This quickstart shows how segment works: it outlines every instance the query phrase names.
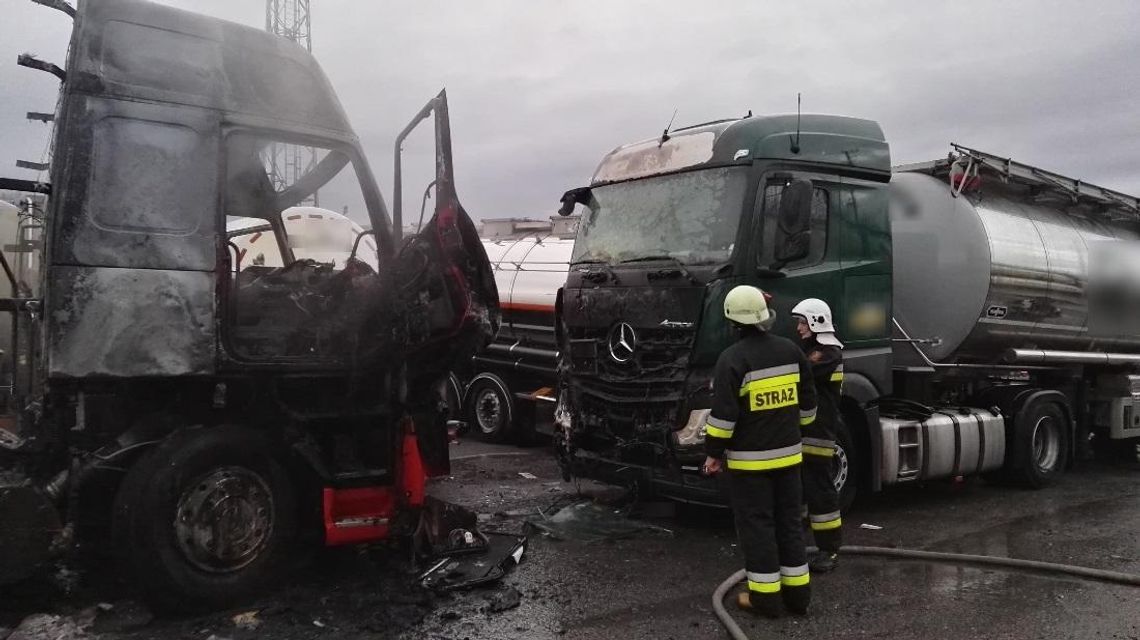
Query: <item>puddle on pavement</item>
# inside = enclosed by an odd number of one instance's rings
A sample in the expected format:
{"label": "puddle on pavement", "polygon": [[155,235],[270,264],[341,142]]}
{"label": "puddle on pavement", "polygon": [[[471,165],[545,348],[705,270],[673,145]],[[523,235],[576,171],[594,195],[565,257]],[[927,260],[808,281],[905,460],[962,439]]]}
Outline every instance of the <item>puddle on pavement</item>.
{"label": "puddle on pavement", "polygon": [[671,530],[627,517],[621,510],[594,502],[578,502],[564,507],[551,514],[542,514],[527,519],[528,524],[556,539],[586,542],[596,542],[626,538],[641,534],[650,534],[672,536]]}

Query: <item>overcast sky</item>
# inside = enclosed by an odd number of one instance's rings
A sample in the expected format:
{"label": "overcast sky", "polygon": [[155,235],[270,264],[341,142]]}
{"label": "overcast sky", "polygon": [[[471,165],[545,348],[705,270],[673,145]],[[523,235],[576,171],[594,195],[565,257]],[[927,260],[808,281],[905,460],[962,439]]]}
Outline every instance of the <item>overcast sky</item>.
{"label": "overcast sky", "polygon": [[[602,155],[618,144],[658,135],[676,108],[678,126],[752,112],[794,112],[796,92],[803,92],[804,111],[863,116],[882,123],[896,163],[942,158],[955,141],[1134,194],[1140,193],[1140,2],[951,1],[684,2],[605,0],[574,2],[548,0],[482,1],[388,1],[312,0],[313,50],[339,94],[387,198],[391,194],[391,142],[407,121],[440,87],[448,88],[460,198],[474,217],[551,215],[563,190],[585,183]],[[52,111],[58,87],[54,77],[15,66],[17,54],[27,51],[63,65],[70,24],[68,17],[25,0],[0,0],[0,176],[36,177],[14,166],[16,159],[40,160],[48,142],[49,126],[23,120],[25,110]],[[264,26],[264,0],[162,0],[168,4],[258,27]],[[408,209],[417,210],[422,185],[408,184]],[[426,148],[426,137],[412,142]]]}

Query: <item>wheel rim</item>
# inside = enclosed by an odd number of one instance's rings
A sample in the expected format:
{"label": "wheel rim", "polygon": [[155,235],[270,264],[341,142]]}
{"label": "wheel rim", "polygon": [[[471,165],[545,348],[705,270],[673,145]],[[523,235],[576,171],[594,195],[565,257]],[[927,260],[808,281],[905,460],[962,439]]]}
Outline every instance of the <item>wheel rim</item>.
{"label": "wheel rim", "polygon": [[240,570],[255,560],[267,547],[272,534],[274,523],[273,497],[268,485],[261,476],[247,468],[233,466],[214,469],[187,486],[180,497],[177,507],[174,527],[179,549],[194,566],[213,573],[227,573]]}
{"label": "wheel rim", "polygon": [[1032,440],[1033,458],[1038,469],[1043,472],[1052,472],[1057,465],[1060,455],[1061,437],[1058,422],[1051,416],[1044,416],[1039,418],[1034,427]]}
{"label": "wheel rim", "polygon": [[484,390],[477,396],[475,407],[476,421],[481,431],[486,434],[490,434],[499,430],[502,418],[502,403],[498,395],[492,390]]}
{"label": "wheel rim", "polygon": [[842,492],[847,482],[850,471],[850,462],[847,454],[842,444],[836,442],[836,449],[832,464],[832,472],[833,482],[837,490]]}

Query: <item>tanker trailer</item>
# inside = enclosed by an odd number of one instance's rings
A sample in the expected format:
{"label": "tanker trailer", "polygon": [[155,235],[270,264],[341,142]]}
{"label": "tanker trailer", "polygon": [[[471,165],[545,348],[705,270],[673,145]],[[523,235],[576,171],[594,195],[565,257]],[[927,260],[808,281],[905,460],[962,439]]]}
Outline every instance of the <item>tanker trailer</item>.
{"label": "tanker trailer", "polygon": [[796,340],[791,308],[806,297],[824,298],[832,307],[844,349],[841,423],[834,442],[833,477],[846,507],[859,491],[876,491],[887,485],[983,474],[1039,488],[1087,453],[1090,441],[1135,456],[1140,424],[1133,407],[1140,394],[1140,301],[1136,252],[1139,199],[963,146],[939,161],[892,168],[887,140],[876,123],[846,116],[772,116],[717,121],[673,131],[669,136],[620,146],[602,159],[589,185],[565,192],[560,213],[582,212],[574,252],[558,306],[562,383],[556,411],[556,449],[564,473],[638,487],[642,494],[717,505],[726,502],[723,480],[701,475],[712,372],[718,355],[735,337],[722,312],[725,293],[738,284],[756,285],[773,295],[774,332]]}
{"label": "tanker trailer", "polygon": [[548,407],[552,413],[557,383],[557,341],[555,335],[555,303],[558,291],[565,281],[573,244],[573,239],[534,236],[507,240],[484,240],[483,245],[493,269],[499,294],[503,320],[495,340],[473,358],[470,369],[460,374],[467,381],[462,395],[464,416],[470,432],[481,439],[493,442],[510,440],[523,441],[548,421],[541,407]]}
{"label": "tanker trailer", "polygon": [[[949,159],[896,168],[892,181],[891,218],[893,270],[894,394],[883,400],[881,483],[994,471],[1039,487],[1083,454],[1090,438],[1134,456],[1140,432],[1140,415],[1134,415],[1133,400],[1140,397],[1140,242],[1140,214],[1136,198],[958,145]],[[937,407],[924,424],[904,416],[915,409],[910,400]]]}

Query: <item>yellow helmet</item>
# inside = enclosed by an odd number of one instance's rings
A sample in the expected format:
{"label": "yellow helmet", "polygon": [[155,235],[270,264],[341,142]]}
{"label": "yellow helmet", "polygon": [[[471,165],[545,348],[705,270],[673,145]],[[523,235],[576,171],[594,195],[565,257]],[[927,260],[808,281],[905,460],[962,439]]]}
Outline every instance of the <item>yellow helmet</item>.
{"label": "yellow helmet", "polygon": [[726,296],[724,304],[724,315],[728,319],[741,324],[755,326],[762,329],[768,329],[773,323],[775,319],[774,313],[769,310],[765,294],[758,288],[746,285],[739,285],[730,290]]}

